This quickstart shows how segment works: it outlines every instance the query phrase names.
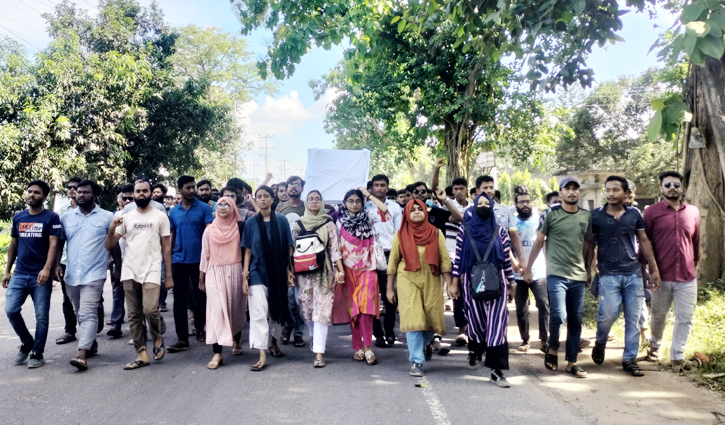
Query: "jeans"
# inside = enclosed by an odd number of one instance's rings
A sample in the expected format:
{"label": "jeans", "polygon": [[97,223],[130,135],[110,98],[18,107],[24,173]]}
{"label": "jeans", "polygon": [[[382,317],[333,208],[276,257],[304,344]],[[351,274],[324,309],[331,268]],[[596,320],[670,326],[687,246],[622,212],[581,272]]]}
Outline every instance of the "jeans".
{"label": "jeans", "polygon": [[60,265],[63,274],[60,282],[63,295],[62,311],[63,311],[65,325],[64,328],[65,333],[71,335],[75,335],[77,322],[76,317],[72,303],[67,293],[66,286],[64,279],[66,269],[66,265],[62,264]]}
{"label": "jeans", "polygon": [[98,324],[98,308],[103,290],[105,278],[85,285],[73,286],[67,285],[67,293],[74,307],[75,315],[78,319],[79,324],[77,333],[79,350],[90,350],[96,335]]}
{"label": "jeans", "polygon": [[409,351],[409,359],[411,363],[423,364],[425,360],[424,355],[424,348],[431,343],[434,337],[434,332],[430,331],[414,331],[410,332],[406,332],[406,338]]}
{"label": "jeans", "polygon": [[165,287],[166,274],[165,263],[163,259],[162,260],[161,279],[160,288],[159,303],[159,307],[166,307],[166,300],[168,293]]}
{"label": "jeans", "polygon": [[667,316],[673,301],[675,318],[670,355],[671,360],[684,360],[684,353],[686,345],[692,326],[692,318],[697,302],[697,279],[689,282],[680,282],[662,281],[659,289],[652,292],[652,309],[651,330],[652,334],[650,342],[652,349],[657,350],[661,347]]}
{"label": "jeans", "polygon": [[625,344],[622,362],[634,361],[639,349],[639,336],[640,332],[639,319],[642,309],[644,290],[642,277],[636,274],[627,275],[600,275],[599,284],[599,310],[597,320],[596,342],[601,345],[606,345],[609,332],[613,323],[619,316],[620,309],[623,305],[625,324]]}
{"label": "jeans", "polygon": [[530,338],[529,325],[529,289],[533,293],[538,311],[539,329],[539,339],[542,341],[547,341],[549,332],[549,321],[550,311],[547,287],[547,280],[544,278],[533,281],[529,283],[523,280],[516,280],[515,302],[518,328],[523,342],[529,342]]}
{"label": "jeans", "polygon": [[151,337],[155,341],[161,338],[161,317],[158,308],[158,300],[160,289],[159,285],[151,283],[141,283],[131,280],[124,280],[123,284],[128,310],[130,331],[133,339],[135,349],[139,353],[146,350],[147,337],[145,321],[150,329]]}
{"label": "jeans", "polygon": [[585,281],[577,281],[557,276],[549,275],[547,279],[551,312],[550,317],[550,332],[548,344],[552,350],[558,351],[560,344],[560,329],[565,320],[567,321],[566,358],[567,362],[576,362],[581,338],[585,285]]}
{"label": "jeans", "polygon": [[[25,275],[15,273],[11,278],[5,294],[6,300],[5,310],[10,323],[23,345],[33,343],[32,352],[42,355],[46,343],[49,324],[49,317],[50,301],[52,290],[52,282],[50,278],[42,287],[37,284],[37,274]],[[21,314],[22,307],[28,295],[33,299],[36,319],[35,339],[31,335]]]}
{"label": "jeans", "polygon": [[301,313],[298,304],[296,300],[296,294],[297,286],[288,288],[288,305],[290,312],[291,321],[290,321],[284,325],[289,329],[293,329],[293,336],[296,337],[302,338],[304,334],[305,324],[304,320],[301,316]]}
{"label": "jeans", "polygon": [[174,301],[173,308],[175,325],[178,341],[188,342],[189,336],[187,305],[190,296],[189,291],[192,287],[195,299],[194,308],[194,326],[198,336],[204,332],[206,317],[206,295],[204,291],[199,290],[199,263],[190,264],[172,263],[172,271],[174,283]]}

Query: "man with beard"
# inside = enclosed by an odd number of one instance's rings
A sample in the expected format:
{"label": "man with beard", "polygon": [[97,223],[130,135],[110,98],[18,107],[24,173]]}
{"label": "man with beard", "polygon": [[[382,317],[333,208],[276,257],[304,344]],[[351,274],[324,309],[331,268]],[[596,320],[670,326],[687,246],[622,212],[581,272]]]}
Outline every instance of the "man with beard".
{"label": "man with beard", "polygon": [[210,206],[212,212],[216,212],[216,202],[211,200],[212,186],[211,182],[205,179],[197,182],[197,198],[201,201],[205,203]]}
{"label": "man with beard", "polygon": [[300,199],[304,188],[305,182],[300,176],[291,176],[287,181],[287,192],[288,200],[283,202],[281,197],[280,202],[275,211],[284,215],[295,213],[301,217],[304,215],[305,209],[303,201]]}
{"label": "man with beard", "polygon": [[[251,217],[255,215],[256,213],[245,208],[237,207],[237,209],[241,219],[240,221],[245,222]],[[220,190],[221,197],[228,197],[237,202],[236,197],[236,192],[234,188],[230,187],[225,187]],[[215,216],[215,212],[213,215]]]}
{"label": "man with beard", "polygon": [[[110,325],[111,329],[106,334],[114,339],[122,336],[121,327],[123,323],[125,314],[125,296],[120,279],[123,259],[125,254],[126,242],[126,238],[121,238],[116,246],[112,248],[112,253],[111,280],[113,288],[112,292],[113,296],[113,304],[111,318],[106,324]],[[122,208],[114,213],[114,217],[120,217],[124,215],[125,207],[131,204],[136,205],[133,201],[133,196],[134,188],[132,184],[127,184],[120,188],[120,196],[123,204]],[[129,212],[134,210],[132,208]]]}
{"label": "man with beard", "polygon": [[212,223],[213,218],[210,206],[196,198],[196,185],[193,177],[184,175],[177,180],[177,186],[183,200],[170,211],[169,217],[173,250],[172,261],[173,279],[177,284],[174,290],[174,314],[175,324],[178,341],[169,347],[169,352],[177,352],[189,349],[189,334],[187,309],[190,297],[189,290],[189,281],[193,292],[194,327],[197,341],[205,342],[206,294],[199,289],[199,266],[201,258],[202,238],[205,228]]}
{"label": "man with beard", "polygon": [[609,176],[605,183],[606,205],[592,211],[592,226],[597,248],[597,265],[599,277],[599,308],[595,346],[592,351],[592,358],[596,364],[600,365],[604,362],[606,344],[611,326],[619,316],[620,309],[623,309],[625,324],[625,345],[622,360],[623,370],[633,376],[644,376],[644,371],[636,364],[636,358],[639,348],[639,321],[644,293],[640,264],[637,259],[637,240],[641,250],[648,262],[653,280],[659,287],[660,279],[651,244],[646,234],[642,215],[637,208],[625,205],[630,195],[628,180],[619,176]]}
{"label": "man with beard", "polygon": [[547,286],[549,294],[550,308],[549,335],[548,346],[545,351],[545,367],[555,372],[558,368],[559,337],[561,325],[567,320],[566,358],[568,364],[565,371],[576,378],[585,378],[588,374],[576,363],[581,339],[581,333],[585,287],[591,283],[591,263],[593,256],[593,238],[591,220],[591,214],[577,206],[580,198],[580,184],[575,177],[567,176],[560,183],[560,192],[563,203],[552,208],[538,231],[523,277],[530,285],[534,281],[532,271],[537,257],[546,240],[546,254]]}
{"label": "man with beard", "polygon": [[[514,296],[516,309],[517,321],[522,343],[517,350],[523,352],[528,352],[530,348],[529,317],[529,291],[533,293],[538,312],[540,349],[545,352],[547,344],[549,325],[549,305],[546,276],[546,266],[544,256],[539,256],[534,263],[531,273],[533,279],[531,283],[524,281],[520,273],[515,273],[516,287]],[[516,226],[523,245],[524,254],[530,256],[537,235],[538,221],[538,215],[534,213],[530,195],[526,193],[516,193],[514,198],[517,215]]]}
{"label": "man with beard", "polygon": [[[104,247],[106,236],[114,216],[111,212],[101,209],[95,202],[96,198],[101,192],[100,186],[91,180],[84,180],[78,183],[76,198],[77,207],[60,218],[63,228],[60,247],[67,241],[68,260],[67,267],[61,267],[59,257],[55,271],[56,280],[65,279],[68,293],[78,320],[78,354],[69,363],[82,371],[87,370],[87,357],[97,354],[98,346],[95,336],[98,330],[99,320],[97,312],[101,300],[108,262],[108,250]],[[119,257],[114,261],[120,261],[120,252],[113,250]]]}
{"label": "man with beard", "polygon": [[166,204],[165,198],[166,200],[168,190],[164,184],[160,183],[157,183],[152,186],[153,191],[152,192],[152,200],[164,206],[164,207],[168,216],[168,211],[170,210],[170,206]]}
{"label": "man with beard", "polygon": [[[658,361],[665,326],[673,299],[675,319],[670,356],[672,366],[678,369],[686,365],[684,354],[692,325],[692,318],[697,302],[697,289],[696,268],[699,260],[700,216],[697,207],[682,202],[683,184],[683,176],[676,171],[667,171],[660,174],[660,190],[664,199],[646,209],[644,213],[645,233],[652,243],[661,279],[661,285],[650,275],[654,272],[650,267],[649,274],[645,273],[644,279],[653,290],[650,349],[648,351],[649,360]],[[641,250],[640,261],[644,263]]]}
{"label": "man with beard", "polygon": [[254,207],[251,203],[247,202],[246,195],[251,193],[251,187],[247,183],[242,180],[238,178],[231,178],[227,183],[226,187],[230,187],[234,189],[236,194],[236,200],[238,209],[240,208],[255,212]]}
{"label": "man with beard", "polygon": [[396,201],[400,207],[404,209],[407,202],[406,199],[406,191],[405,189],[397,190]]}
{"label": "man with beard", "polygon": [[146,328],[144,321],[148,324],[153,341],[154,360],[160,360],[164,357],[165,349],[161,333],[161,318],[158,308],[158,303],[162,257],[165,259],[167,278],[165,285],[168,290],[174,286],[170,268],[171,260],[171,248],[169,220],[165,214],[151,207],[151,184],[144,180],[136,180],[134,187],[134,198],[136,209],[123,216],[114,218],[105,239],[105,247],[108,251],[115,246],[121,237],[125,237],[127,245],[120,278],[123,285],[128,310],[129,324],[135,348],[138,354],[134,361],[125,365],[124,369],[131,370],[150,365],[150,360],[146,345]]}
{"label": "man with beard", "polygon": [[[7,289],[5,293],[6,303],[5,310],[10,323],[21,342],[20,349],[15,358],[15,364],[23,364],[30,354],[27,368],[37,368],[43,366],[44,362],[43,354],[48,332],[50,300],[52,289],[51,271],[55,260],[58,241],[62,228],[59,216],[51,210],[45,209],[44,204],[50,191],[49,185],[43,180],[34,180],[27,184],[26,203],[30,208],[16,214],[13,218],[10,243],[8,247],[6,269],[1,281],[3,288]],[[35,338],[30,334],[21,313],[22,307],[28,295],[33,299],[36,323]],[[11,273],[14,263],[16,269]]]}

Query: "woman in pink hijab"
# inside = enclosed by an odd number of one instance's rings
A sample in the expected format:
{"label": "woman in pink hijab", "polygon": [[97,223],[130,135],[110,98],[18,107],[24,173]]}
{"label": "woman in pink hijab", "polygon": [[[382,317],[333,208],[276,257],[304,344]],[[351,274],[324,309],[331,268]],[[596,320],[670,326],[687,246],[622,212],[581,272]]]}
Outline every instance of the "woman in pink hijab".
{"label": "woman in pink hijab", "polygon": [[232,355],[240,355],[242,351],[240,339],[245,317],[247,298],[242,289],[242,254],[240,243],[244,227],[234,202],[230,197],[222,197],[217,202],[216,218],[203,234],[200,270],[200,289],[207,293],[206,317],[206,344],[213,344],[214,357],[206,366],[210,369],[217,369],[222,363],[222,346],[232,346]]}

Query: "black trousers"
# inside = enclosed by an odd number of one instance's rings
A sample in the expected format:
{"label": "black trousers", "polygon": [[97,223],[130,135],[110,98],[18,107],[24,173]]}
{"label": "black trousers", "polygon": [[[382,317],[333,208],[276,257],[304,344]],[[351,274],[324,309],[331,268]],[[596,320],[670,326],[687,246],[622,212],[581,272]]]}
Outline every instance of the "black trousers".
{"label": "black trousers", "polygon": [[[222,347],[219,343],[214,343],[212,349],[213,347],[213,353],[216,354],[221,354],[222,352]],[[241,339],[241,331],[239,332],[233,336],[233,340],[238,343]]]}
{"label": "black trousers", "polygon": [[188,342],[189,336],[187,305],[189,298],[191,289],[195,298],[194,319],[194,326],[199,336],[204,330],[206,318],[206,294],[199,289],[199,263],[184,264],[180,263],[172,263],[172,274],[174,282],[174,302],[173,307],[175,326],[178,340]]}
{"label": "black trousers", "polygon": [[494,370],[509,370],[509,355],[508,344],[507,340],[503,345],[492,347],[487,346],[485,342],[479,343],[469,338],[468,347],[469,351],[474,352],[478,359],[482,359],[483,354],[485,354],[484,366]]}
{"label": "black trousers", "polygon": [[[387,275],[386,271],[377,271],[378,280],[380,292],[386,312],[382,321],[379,319],[373,319],[373,334],[375,338],[395,337],[394,330],[396,319],[397,304],[390,303],[387,298]],[[389,259],[390,252],[385,252],[386,259]]]}
{"label": "black trousers", "polygon": [[467,324],[464,312],[463,310],[464,306],[464,300],[462,296],[460,296],[456,299],[455,299],[453,304],[454,306],[454,320],[456,327],[460,328],[466,326]]}
{"label": "black trousers", "polygon": [[518,328],[523,342],[529,342],[530,337],[529,326],[529,307],[530,303],[529,296],[529,289],[533,293],[538,311],[539,333],[539,339],[543,341],[548,341],[550,309],[548,295],[547,280],[544,278],[533,281],[529,284],[523,280],[516,280],[517,284],[515,294],[515,302]]}

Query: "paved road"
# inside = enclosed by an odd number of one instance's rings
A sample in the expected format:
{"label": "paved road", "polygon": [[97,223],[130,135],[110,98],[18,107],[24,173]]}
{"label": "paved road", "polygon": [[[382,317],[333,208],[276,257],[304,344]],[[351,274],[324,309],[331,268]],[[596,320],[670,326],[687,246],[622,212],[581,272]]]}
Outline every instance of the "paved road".
{"label": "paved road", "polygon": [[[506,375],[513,385],[507,390],[488,382],[488,370],[469,371],[465,366],[467,350],[455,348],[447,357],[437,356],[425,366],[426,378],[410,378],[407,347],[399,341],[393,348],[375,350],[380,363],[374,367],[353,360],[348,326],[334,326],[328,337],[327,368],[312,368],[313,355],[308,347],[281,346],[285,356],[279,359],[268,357],[270,366],[263,372],[250,372],[250,366],[257,358],[248,349],[246,328],[243,334],[245,354],[233,358],[226,349],[225,364],[214,372],[204,367],[212,357],[211,347],[192,341],[192,350],[176,354],[168,353],[162,361],[140,370],[124,371],[121,366],[134,359],[134,350],[128,343],[128,329],[124,325],[124,339],[110,340],[103,332],[99,334],[100,354],[89,362],[91,369],[80,373],[68,363],[77,348],[73,343],[59,347],[53,342],[62,332],[61,287],[55,287],[52,295],[51,322],[44,367],[34,370],[12,364],[19,342],[4,316],[0,320],[0,385],[3,395],[0,405],[0,422],[4,424],[26,423],[180,423],[215,423],[396,424],[463,424],[482,423],[505,424],[537,423],[582,424],[597,423],[591,415],[583,415],[576,405],[541,382],[546,374],[540,354],[515,355],[516,343],[512,343],[511,369]],[[169,329],[165,338],[167,345],[175,341],[172,313],[163,313]],[[443,343],[451,343],[455,333],[452,315],[447,314],[448,336]],[[32,305],[29,300],[23,310],[29,325],[33,325]],[[111,310],[110,284],[105,293],[107,317]],[[512,313],[509,330],[515,329],[515,317]],[[415,387],[417,383],[429,384],[429,388]]]}

